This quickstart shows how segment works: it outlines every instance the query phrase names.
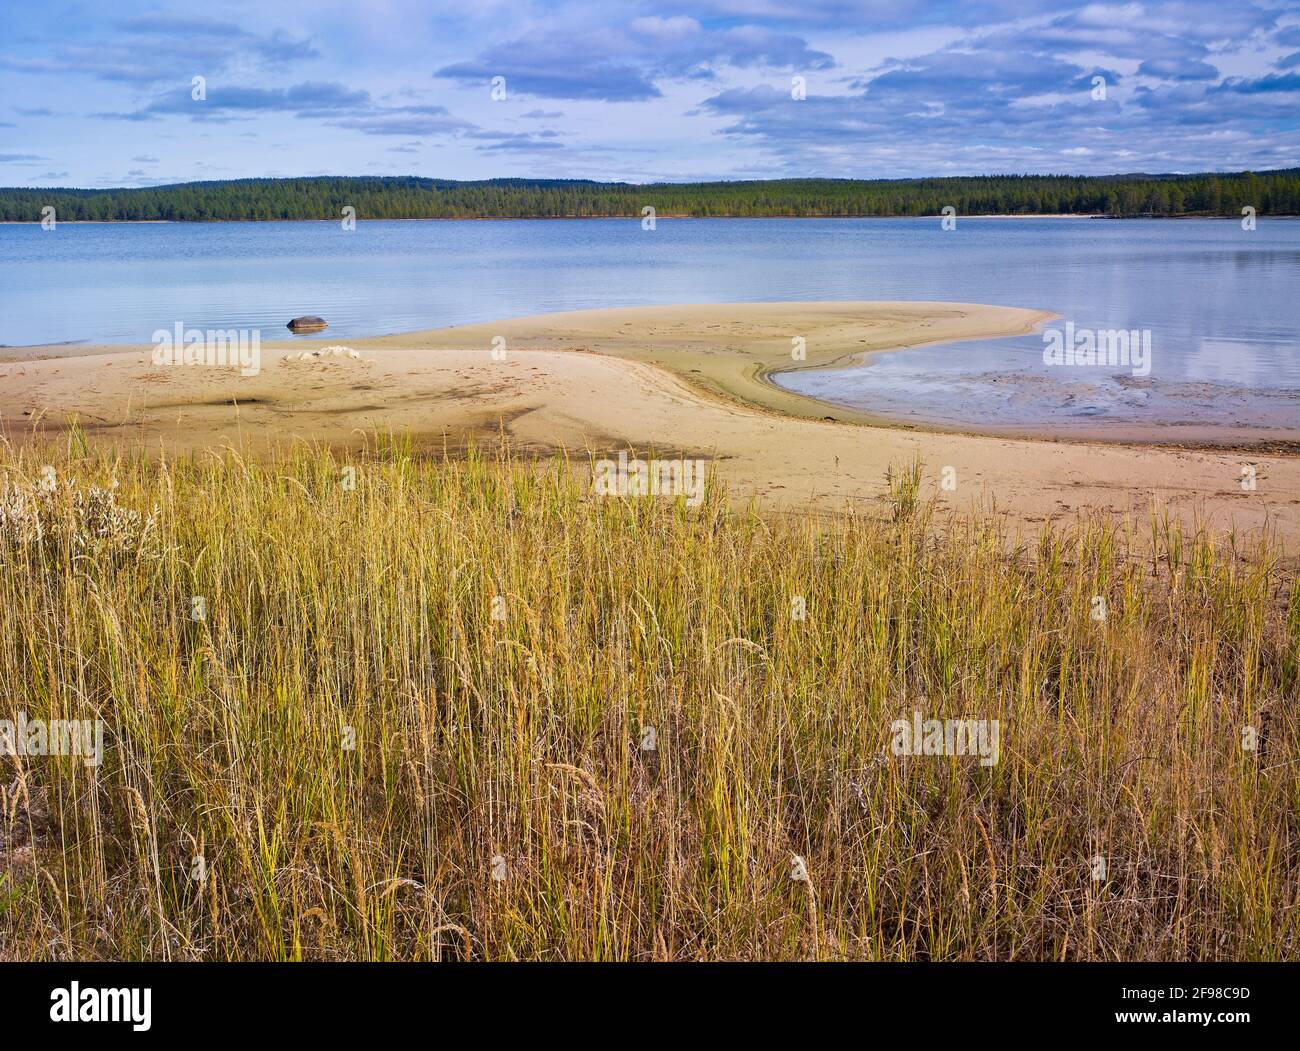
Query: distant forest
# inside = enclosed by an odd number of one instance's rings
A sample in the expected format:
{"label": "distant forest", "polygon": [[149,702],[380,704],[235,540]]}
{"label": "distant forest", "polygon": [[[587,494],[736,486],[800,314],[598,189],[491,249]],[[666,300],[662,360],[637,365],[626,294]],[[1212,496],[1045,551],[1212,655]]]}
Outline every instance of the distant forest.
{"label": "distant forest", "polygon": [[325,177],[197,182],[155,187],[99,190],[0,188],[0,220],[40,221],[44,207],[54,205],[57,220],[159,220],[182,221],[339,219],[347,205],[355,209],[356,219],[638,217],[651,205],[659,216],[726,217],[875,217],[936,215],[949,205],[959,214],[1102,214],[1118,217],[1159,216],[1239,216],[1247,205],[1261,215],[1300,215],[1300,168],[1258,173],[1088,176],[988,176],[897,180],[806,179],[641,185],[573,180],[498,179],[468,182],[409,177]]}

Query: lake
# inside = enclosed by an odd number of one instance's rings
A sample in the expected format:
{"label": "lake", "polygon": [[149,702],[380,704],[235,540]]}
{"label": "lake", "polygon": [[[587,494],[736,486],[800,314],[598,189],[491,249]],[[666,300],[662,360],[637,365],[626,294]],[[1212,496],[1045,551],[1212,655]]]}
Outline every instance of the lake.
{"label": "lake", "polygon": [[987,429],[1043,428],[1124,434],[1154,427],[1217,427],[1278,434],[1300,430],[1300,221],[1261,220],[1253,231],[1230,220],[961,219],[952,231],[928,218],[853,220],[659,220],[654,231],[643,230],[638,219],[361,222],[350,232],[334,222],[143,224],[0,225],[0,344],[15,346],[57,342],[146,343],[159,327],[261,328],[264,339],[288,337],[284,322],[299,314],[322,314],[331,324],[317,339],[339,340],[561,310],[678,303],[783,300],[948,300],[1043,308],[1062,316],[1047,327],[1071,335],[1122,331],[1151,352],[1140,368],[1128,359],[1070,365],[1045,363],[1043,335],[927,347],[874,356],[869,366],[786,374],[777,380],[792,390],[894,419]]}

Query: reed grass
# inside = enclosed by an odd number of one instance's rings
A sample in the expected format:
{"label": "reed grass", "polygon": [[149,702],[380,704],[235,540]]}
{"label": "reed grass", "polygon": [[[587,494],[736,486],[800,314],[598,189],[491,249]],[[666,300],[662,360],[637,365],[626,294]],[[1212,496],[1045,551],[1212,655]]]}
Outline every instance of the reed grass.
{"label": "reed grass", "polygon": [[[301,446],[253,460],[231,450],[170,461],[91,449],[75,434],[63,445],[0,450],[0,482],[13,513],[0,519],[0,718],[102,718],[107,749],[99,767],[70,756],[0,757],[0,957],[11,959],[330,960],[757,960],[1296,959],[1298,941],[1300,596],[1294,571],[1265,540],[1247,547],[1153,517],[1149,532],[1098,520],[1018,546],[993,515],[938,524],[918,464],[892,471],[880,507],[827,518],[766,516],[733,505],[712,481],[704,502],[591,497],[579,468],[472,451],[464,459],[422,458],[400,439],[345,458]],[[890,723],[913,714],[999,720],[1001,760],[892,754]]]}

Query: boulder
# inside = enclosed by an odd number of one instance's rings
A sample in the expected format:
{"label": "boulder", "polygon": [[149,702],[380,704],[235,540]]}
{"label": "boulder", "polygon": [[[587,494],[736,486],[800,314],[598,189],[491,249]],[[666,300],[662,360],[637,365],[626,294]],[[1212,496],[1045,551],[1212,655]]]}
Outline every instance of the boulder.
{"label": "boulder", "polygon": [[316,331],[327,327],[328,323],[321,318],[316,316],[303,316],[292,319],[287,325],[289,329],[296,332],[305,331]]}

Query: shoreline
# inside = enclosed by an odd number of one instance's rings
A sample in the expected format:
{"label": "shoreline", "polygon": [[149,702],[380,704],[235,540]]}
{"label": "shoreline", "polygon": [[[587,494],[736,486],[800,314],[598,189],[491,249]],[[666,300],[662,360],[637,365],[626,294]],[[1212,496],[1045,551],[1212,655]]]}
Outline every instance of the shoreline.
{"label": "shoreline", "polygon": [[[1216,220],[1239,222],[1240,217],[1192,213],[1182,213],[1175,215],[1112,215],[1105,213],[958,213],[954,218],[961,220],[1005,219],[1012,220],[1067,219],[1096,219],[1122,221],[1139,220]],[[642,221],[639,212],[615,215],[481,216],[445,216],[378,218],[357,218],[357,223],[402,222],[482,222],[515,221],[519,222],[572,221]],[[744,215],[724,214],[704,216],[676,213],[656,213],[656,219],[705,221],[712,220],[796,221],[803,220],[935,220],[944,218],[940,213],[907,215],[828,214],[792,215]],[[180,220],[158,219],[130,220],[101,220],[57,219],[57,225],[214,225],[226,223],[274,224],[283,223],[339,223],[339,218],[203,219]],[[1300,219],[1300,213],[1259,214],[1257,221],[1292,221]],[[41,226],[42,219],[28,220],[0,220],[0,226]]]}
{"label": "shoreline", "polygon": [[[1030,308],[995,307],[952,301],[876,301],[866,305],[906,316],[912,307],[934,312],[925,330],[897,331],[898,343],[886,338],[866,339],[852,326],[853,309],[865,304],[839,301],[618,308],[563,312],[356,340],[357,345],[389,345],[398,341],[445,348],[502,335],[509,341],[522,334],[529,349],[562,350],[574,342],[582,325],[608,314],[644,324],[658,312],[689,311],[697,315],[752,310],[779,314],[786,307],[843,315],[847,326],[832,326],[807,341],[807,361],[791,363],[786,343],[773,348],[771,335],[757,347],[751,338],[745,357],[733,355],[720,359],[708,353],[707,339],[689,341],[685,347],[674,348],[663,339],[625,339],[605,330],[585,333],[593,352],[661,367],[705,393],[733,403],[791,418],[809,419],[914,433],[1069,444],[1300,455],[1300,429],[1282,435],[1197,424],[1166,424],[1147,429],[1083,422],[1061,425],[1055,432],[1038,425],[1015,424],[976,426],[918,418],[913,420],[838,404],[793,391],[775,382],[776,377],[801,372],[832,371],[860,364],[875,355],[950,343],[959,354],[961,343],[972,340],[1027,335],[1059,317],[1055,312]],[[699,368],[702,359],[712,365]]]}
{"label": "shoreline", "polygon": [[[795,315],[809,310],[851,316],[855,307],[934,310],[941,326],[928,333],[909,332],[897,342],[862,339],[858,333],[829,332],[800,364],[792,364],[785,353],[754,353],[752,361],[728,355],[720,368],[697,369],[700,347],[671,348],[587,332],[602,354],[660,366],[706,393],[733,403],[789,417],[849,423],[865,427],[925,433],[1057,443],[1092,443],[1133,447],[1300,455],[1300,429],[1278,433],[1230,425],[1167,422],[1144,426],[1125,421],[1073,421],[1048,425],[1037,423],[973,424],[852,407],[795,391],[776,382],[776,377],[803,372],[832,371],[864,366],[874,355],[903,352],[926,346],[1029,334],[1060,316],[1051,311],[945,301],[842,301],[838,300],[600,308],[546,313],[502,320],[352,338],[331,336],[327,330],[264,341],[267,351],[308,350],[344,340],[356,347],[450,349],[489,342],[493,336],[523,339],[526,349],[566,350],[582,324],[609,314],[630,320],[663,312],[763,314],[786,309]],[[0,376],[11,365],[133,352],[147,345],[69,340],[56,343],[0,346]]]}
{"label": "shoreline", "polygon": [[[439,216],[374,218],[366,219],[358,217],[356,222],[423,222],[625,220],[635,219],[639,222],[644,217],[639,213],[600,215],[492,216]],[[270,219],[202,219],[180,220],[159,219],[113,220],[57,220],[58,225],[210,225],[221,223],[290,223],[305,222],[338,223],[340,218],[274,218]],[[942,219],[939,213],[888,216],[874,215],[811,214],[807,215],[743,215],[725,214],[702,216],[680,213],[656,213],[656,219],[685,219],[700,220],[723,219],[772,220],[827,219]],[[1112,218],[1104,213],[973,213],[968,215],[958,214],[957,219],[1063,219]],[[41,219],[31,220],[0,220],[0,225],[34,226],[43,224]],[[1221,218],[1217,216],[1179,215],[1175,216],[1147,216],[1142,218]]]}
{"label": "shoreline", "polygon": [[[178,455],[228,445],[258,453],[301,439],[339,450],[359,447],[383,432],[407,434],[426,452],[457,455],[472,444],[490,448],[503,440],[528,455],[601,458],[625,450],[707,460],[739,501],[755,500],[763,512],[817,514],[880,501],[887,471],[923,462],[926,492],[940,496],[943,516],[993,508],[1024,536],[1097,514],[1145,524],[1152,507],[1167,508],[1173,519],[1243,536],[1269,530],[1289,547],[1300,541],[1300,458],[1291,451],[1122,444],[1102,441],[979,435],[880,423],[774,386],[768,378],[780,369],[825,367],[863,353],[945,342],[1009,335],[1027,332],[1053,316],[1047,311],[971,304],[899,302],[823,302],[651,307],[572,312],[339,342],[356,350],[358,357],[302,358],[332,341],[285,339],[263,344],[261,373],[241,378],[238,369],[151,365],[151,347],[65,346],[53,357],[0,357],[0,433],[15,445],[66,436],[75,423],[89,441],[149,455]],[[950,467],[959,481],[954,491],[939,491],[938,475]],[[807,360],[791,365],[792,338],[805,339]],[[1242,489],[1243,470],[1259,475],[1256,489]]]}

